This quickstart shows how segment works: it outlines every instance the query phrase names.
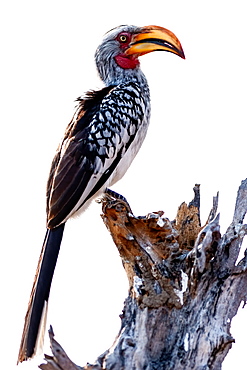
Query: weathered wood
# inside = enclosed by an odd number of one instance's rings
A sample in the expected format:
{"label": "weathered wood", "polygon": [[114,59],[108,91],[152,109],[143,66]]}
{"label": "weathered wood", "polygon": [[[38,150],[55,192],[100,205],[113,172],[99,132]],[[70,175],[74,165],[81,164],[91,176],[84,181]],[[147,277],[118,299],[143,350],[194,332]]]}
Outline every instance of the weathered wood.
{"label": "weathered wood", "polygon": [[45,370],[59,370],[63,369],[70,370],[80,370],[81,368],[73,363],[67,355],[64,350],[61,346],[54,338],[54,333],[52,327],[50,327],[49,331],[49,335],[53,356],[51,356],[45,355],[45,357],[46,363],[39,366],[40,369]]}
{"label": "weathered wood", "polygon": [[[129,295],[125,301],[121,319],[121,328],[113,346],[97,359],[95,364],[87,365],[81,369],[95,369],[128,370],[133,369],[158,370],[204,370],[209,369],[220,370],[223,361],[234,341],[230,332],[231,320],[236,314],[241,302],[247,299],[247,254],[236,264],[243,238],[247,233],[247,225],[242,225],[247,209],[247,179],[242,182],[238,192],[233,220],[224,236],[220,234],[219,218],[217,214],[218,194],[214,199],[207,223],[202,228],[200,220],[200,200],[199,185],[195,185],[194,190],[195,196],[188,206],[184,203],[180,206],[175,220],[171,222],[162,211],[151,213],[144,217],[136,217],[131,213],[128,205],[121,199],[117,199],[108,194],[103,200],[103,219],[116,245],[129,281]],[[69,360],[68,364],[61,364],[61,353],[63,361],[67,356],[54,339],[50,334],[53,357],[46,357],[48,363],[41,365],[43,370],[55,370],[58,364],[60,370],[80,369]]]}

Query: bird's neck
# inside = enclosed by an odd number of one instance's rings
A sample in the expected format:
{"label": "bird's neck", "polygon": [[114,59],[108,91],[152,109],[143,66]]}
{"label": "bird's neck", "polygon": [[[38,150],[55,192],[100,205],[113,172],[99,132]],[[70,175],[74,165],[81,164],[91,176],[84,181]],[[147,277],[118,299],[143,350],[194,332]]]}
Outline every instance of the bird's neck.
{"label": "bird's neck", "polygon": [[133,82],[137,84],[145,89],[148,88],[148,84],[146,78],[144,74],[139,67],[139,62],[135,68],[124,68],[118,65],[113,57],[104,63],[97,63],[98,71],[101,78],[107,87],[112,85],[116,86],[123,83]]}
{"label": "bird's neck", "polygon": [[120,67],[116,67],[115,72],[115,73],[108,76],[107,80],[103,81],[105,82],[107,86],[110,85],[120,85],[118,84],[133,82],[137,84],[145,89],[148,85],[146,78],[142,71],[138,68],[134,69],[124,69]]}

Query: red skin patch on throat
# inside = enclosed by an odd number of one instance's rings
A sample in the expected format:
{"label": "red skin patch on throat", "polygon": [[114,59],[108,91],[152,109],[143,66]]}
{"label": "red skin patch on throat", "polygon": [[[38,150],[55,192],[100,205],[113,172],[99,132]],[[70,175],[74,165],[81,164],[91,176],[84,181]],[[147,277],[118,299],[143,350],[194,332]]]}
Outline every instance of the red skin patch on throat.
{"label": "red skin patch on throat", "polygon": [[135,69],[138,65],[139,67],[139,60],[137,58],[133,58],[127,57],[124,55],[119,55],[115,57],[116,64],[117,63],[121,68],[126,69]]}

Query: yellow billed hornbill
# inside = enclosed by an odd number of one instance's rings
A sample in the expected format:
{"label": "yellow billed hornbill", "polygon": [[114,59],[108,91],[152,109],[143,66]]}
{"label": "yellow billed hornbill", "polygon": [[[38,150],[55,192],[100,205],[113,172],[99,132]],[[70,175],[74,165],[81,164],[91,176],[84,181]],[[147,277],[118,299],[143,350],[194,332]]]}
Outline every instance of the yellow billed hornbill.
{"label": "yellow billed hornbill", "polygon": [[149,88],[145,77],[140,68],[138,57],[150,52],[160,50],[171,52],[185,59],[180,42],[174,34],[168,30],[157,26],[140,27],[132,26],[120,26],[108,32],[96,51],[95,58],[96,64],[99,74],[106,86],[101,90],[87,93],[84,99],[78,98],[78,106],[53,160],[47,186],[47,230],[38,265],[27,311],[19,353],[18,363],[34,356],[37,350],[38,340],[44,329],[49,292],[63,234],[65,223],[71,216],[85,210],[92,200],[107,191],[108,186],[114,184],[124,175],[140,148],[145,137],[149,123],[150,111],[150,103]]}

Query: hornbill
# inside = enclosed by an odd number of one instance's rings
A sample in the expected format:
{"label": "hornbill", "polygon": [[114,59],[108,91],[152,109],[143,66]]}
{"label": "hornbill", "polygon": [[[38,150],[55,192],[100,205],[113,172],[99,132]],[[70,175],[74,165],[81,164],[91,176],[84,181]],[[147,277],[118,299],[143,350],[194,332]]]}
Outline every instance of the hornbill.
{"label": "hornbill", "polygon": [[99,91],[88,92],[83,99],[79,97],[77,107],[73,117],[66,130],[62,141],[58,148],[52,163],[47,185],[47,231],[38,264],[27,310],[18,358],[18,363],[34,356],[37,350],[39,338],[44,330],[48,299],[53,275],[62,239],[65,223],[73,215],[84,211],[92,200],[106,192],[108,187],[122,178],[139,150],[145,137],[149,123],[150,111],[150,97],[148,83],[140,67],[138,57],[153,51],[161,50],[173,53],[185,59],[182,47],[177,37],[170,31],[164,28],[156,26],[139,27],[133,26],[120,26],[108,32],[97,49],[95,55],[96,66],[100,77],[106,86]]}

